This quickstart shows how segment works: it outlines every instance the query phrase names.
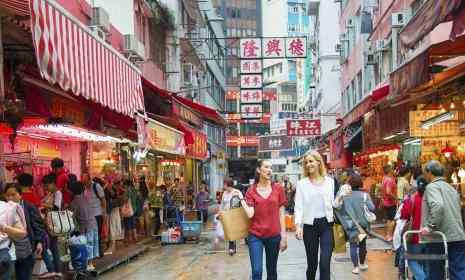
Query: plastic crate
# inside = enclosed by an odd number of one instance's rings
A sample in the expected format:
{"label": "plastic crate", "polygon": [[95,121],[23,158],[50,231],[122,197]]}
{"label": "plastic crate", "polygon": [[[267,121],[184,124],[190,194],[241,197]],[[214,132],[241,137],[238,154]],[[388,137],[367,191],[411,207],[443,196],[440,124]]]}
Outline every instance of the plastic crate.
{"label": "plastic crate", "polygon": [[202,230],[202,225],[203,225],[202,221],[182,221],[181,224],[181,228],[183,237],[186,238],[199,238]]}

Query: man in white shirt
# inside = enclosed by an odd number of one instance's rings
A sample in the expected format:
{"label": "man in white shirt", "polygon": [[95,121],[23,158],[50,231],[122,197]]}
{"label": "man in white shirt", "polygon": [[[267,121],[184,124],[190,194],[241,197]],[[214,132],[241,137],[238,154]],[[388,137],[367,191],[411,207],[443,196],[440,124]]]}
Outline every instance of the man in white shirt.
{"label": "man in white shirt", "polygon": [[11,243],[11,239],[18,240],[25,238],[27,234],[27,232],[24,225],[25,223],[24,215],[21,208],[18,204],[12,203],[7,203],[0,200],[0,280],[11,280],[12,264],[11,258],[9,252],[9,248]]}

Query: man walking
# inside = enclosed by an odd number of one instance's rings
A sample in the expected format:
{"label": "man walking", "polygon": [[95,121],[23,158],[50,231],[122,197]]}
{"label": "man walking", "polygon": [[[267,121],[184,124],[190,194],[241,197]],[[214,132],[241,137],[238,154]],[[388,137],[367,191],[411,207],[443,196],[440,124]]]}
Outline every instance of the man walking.
{"label": "man walking", "polygon": [[[427,244],[426,249],[429,254],[444,254],[443,244],[438,236],[429,234],[435,230],[441,232],[446,236],[449,256],[450,280],[461,280],[465,279],[465,234],[461,214],[461,208],[460,197],[457,191],[443,179],[444,167],[437,161],[433,161],[428,162],[425,168],[425,175],[429,183],[424,194],[422,205],[421,242]],[[434,280],[439,279],[444,279],[444,261],[431,261],[429,264],[429,272],[428,279]]]}
{"label": "man walking", "polygon": [[393,234],[395,223],[395,218],[397,206],[397,187],[392,166],[391,165],[387,165],[383,167],[384,175],[382,182],[382,205],[385,210],[386,214],[386,220],[387,220],[386,224],[385,239],[389,242],[393,241]]}

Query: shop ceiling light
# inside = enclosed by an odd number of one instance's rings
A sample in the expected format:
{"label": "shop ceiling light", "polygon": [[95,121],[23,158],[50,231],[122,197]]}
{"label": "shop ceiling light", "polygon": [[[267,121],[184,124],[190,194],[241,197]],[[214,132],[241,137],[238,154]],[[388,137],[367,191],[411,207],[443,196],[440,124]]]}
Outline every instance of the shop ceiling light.
{"label": "shop ceiling light", "polygon": [[454,117],[454,113],[449,111],[450,112],[445,112],[435,116],[429,119],[422,122],[421,124],[421,128],[425,129],[429,129],[432,126],[439,123],[450,120]]}
{"label": "shop ceiling light", "polygon": [[389,140],[394,138],[398,136],[397,134],[393,134],[389,136],[383,138],[383,140]]}
{"label": "shop ceiling light", "polygon": [[404,142],[403,144],[406,145],[411,145],[420,144],[421,142],[422,141],[418,138],[413,138],[415,139],[410,139]]}
{"label": "shop ceiling light", "polygon": [[116,143],[122,142],[122,140],[114,137],[95,133],[87,130],[65,125],[59,125],[61,124],[55,125],[50,124],[46,125],[39,125],[31,127],[35,130],[58,134],[63,136],[81,139],[85,141],[98,142],[118,142]]}

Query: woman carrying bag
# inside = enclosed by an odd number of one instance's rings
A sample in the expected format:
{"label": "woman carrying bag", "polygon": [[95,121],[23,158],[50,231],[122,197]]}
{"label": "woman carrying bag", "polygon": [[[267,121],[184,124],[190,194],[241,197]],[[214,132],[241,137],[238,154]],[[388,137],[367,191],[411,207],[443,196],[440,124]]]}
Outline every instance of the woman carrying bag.
{"label": "woman carrying bag", "polygon": [[[304,241],[307,258],[307,280],[315,280],[319,259],[320,280],[330,280],[330,264],[333,247],[333,228],[334,216],[333,212],[335,185],[334,179],[327,176],[326,168],[323,160],[320,154],[315,151],[310,151],[302,158],[303,172],[303,179],[299,180],[296,187],[295,208],[296,239]],[[318,252],[321,247],[321,253]]]}
{"label": "woman carrying bag", "polygon": [[354,267],[352,271],[353,274],[359,274],[361,270],[367,270],[368,266],[365,262],[367,253],[366,244],[367,233],[370,229],[369,215],[376,209],[370,197],[366,192],[362,191],[363,183],[361,176],[354,173],[348,178],[348,183],[351,188],[351,192],[341,190],[336,197],[343,197],[341,204],[337,205],[338,213],[342,224],[350,243],[350,255]]}
{"label": "woman carrying bag", "polygon": [[232,195],[241,197],[241,204],[247,215],[251,220],[249,231],[248,242],[252,273],[252,280],[262,280],[263,254],[265,248],[267,277],[268,280],[277,280],[277,264],[279,253],[287,249],[287,239],[285,223],[285,207],[287,203],[284,188],[278,184],[272,184],[271,180],[272,170],[270,161],[266,160],[259,160],[255,176],[255,184],[248,189],[244,200],[242,194],[239,190],[234,190]]}

